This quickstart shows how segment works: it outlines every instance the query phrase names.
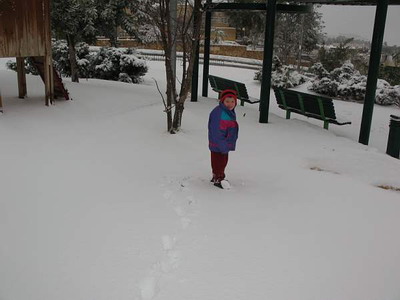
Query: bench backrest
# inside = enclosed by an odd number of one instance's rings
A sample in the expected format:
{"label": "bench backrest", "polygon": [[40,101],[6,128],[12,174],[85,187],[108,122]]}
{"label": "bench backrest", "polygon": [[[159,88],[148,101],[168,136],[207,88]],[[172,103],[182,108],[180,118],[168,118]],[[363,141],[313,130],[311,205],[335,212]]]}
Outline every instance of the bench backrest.
{"label": "bench backrest", "polygon": [[209,79],[211,86],[213,90],[219,93],[223,91],[223,90],[230,89],[235,90],[238,94],[238,99],[248,100],[249,98],[245,84],[231,80],[219,77],[213,75],[209,75]]}
{"label": "bench backrest", "polygon": [[323,118],[336,119],[335,111],[332,99],[330,98],[317,95],[313,95],[291,90],[275,88],[275,94],[278,105],[279,105],[286,109],[289,108],[297,110],[306,114],[312,114]]}

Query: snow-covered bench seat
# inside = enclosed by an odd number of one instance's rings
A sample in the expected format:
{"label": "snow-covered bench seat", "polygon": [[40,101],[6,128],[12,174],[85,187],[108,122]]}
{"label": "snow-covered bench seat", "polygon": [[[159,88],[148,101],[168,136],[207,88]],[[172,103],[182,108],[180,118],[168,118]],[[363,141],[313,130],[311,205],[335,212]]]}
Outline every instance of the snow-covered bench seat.
{"label": "snow-covered bench seat", "polygon": [[324,121],[324,128],[328,130],[329,123],[340,125],[352,124],[348,121],[339,121],[336,117],[334,106],[332,99],[327,97],[316,95],[309,94],[293,90],[284,89],[278,88],[274,88],[275,95],[279,108],[286,110],[286,119],[290,119],[290,115],[292,112],[306,116],[312,118],[318,119]]}
{"label": "snow-covered bench seat", "polygon": [[257,99],[248,96],[247,89],[244,83],[238,82],[232,80],[219,77],[213,75],[209,75],[209,80],[212,88],[215,92],[220,93],[225,90],[228,89],[234,90],[236,91],[238,95],[238,99],[240,100],[240,105],[243,106],[245,102],[253,104],[253,103],[257,103],[261,102]]}

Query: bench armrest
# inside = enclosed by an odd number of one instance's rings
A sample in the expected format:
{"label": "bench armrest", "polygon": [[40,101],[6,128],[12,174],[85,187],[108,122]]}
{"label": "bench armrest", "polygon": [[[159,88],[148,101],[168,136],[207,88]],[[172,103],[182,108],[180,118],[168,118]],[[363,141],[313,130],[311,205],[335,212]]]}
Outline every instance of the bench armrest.
{"label": "bench armrest", "polygon": [[253,104],[254,103],[258,103],[261,101],[259,99],[251,97],[249,97],[248,101],[247,99],[248,102]]}

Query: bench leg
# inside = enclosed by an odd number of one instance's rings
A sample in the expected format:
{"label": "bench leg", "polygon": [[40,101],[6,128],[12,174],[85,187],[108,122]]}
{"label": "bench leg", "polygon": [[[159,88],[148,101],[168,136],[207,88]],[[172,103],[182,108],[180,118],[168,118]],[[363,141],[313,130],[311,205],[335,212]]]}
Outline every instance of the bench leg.
{"label": "bench leg", "polygon": [[0,92],[0,112],[3,113],[2,99],[1,94]]}
{"label": "bench leg", "polygon": [[244,106],[244,101],[240,101],[240,106]]}
{"label": "bench leg", "polygon": [[291,112],[288,110],[286,112],[286,119],[290,119]]}
{"label": "bench leg", "polygon": [[329,124],[329,122],[328,121],[324,121],[324,129],[328,130]]}

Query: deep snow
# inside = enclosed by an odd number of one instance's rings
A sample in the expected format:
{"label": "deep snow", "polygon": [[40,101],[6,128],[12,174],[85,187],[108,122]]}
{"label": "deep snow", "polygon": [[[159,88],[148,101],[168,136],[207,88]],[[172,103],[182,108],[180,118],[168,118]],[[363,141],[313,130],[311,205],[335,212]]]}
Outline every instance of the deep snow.
{"label": "deep snow", "polygon": [[[258,124],[258,107],[248,105],[236,108],[240,129],[237,151],[231,154],[227,174],[233,188],[227,192],[210,186],[209,153],[207,146],[207,115],[216,103],[215,99],[201,98],[198,103],[187,102],[182,132],[172,136],[165,132],[165,113],[152,76],[163,86],[165,82],[162,62],[149,62],[150,70],[143,84],[135,85],[97,80],[83,80],[78,85],[65,80],[74,101],[58,101],[51,107],[44,107],[43,86],[38,77],[28,76],[28,99],[17,99],[16,73],[0,69],[0,83],[5,113],[0,116],[0,166],[0,300],[170,299],[228,300],[237,299],[309,300],[314,299],[368,300],[382,299],[393,300],[400,299],[400,240],[398,232],[400,225],[400,192],[381,189],[376,185],[387,185],[400,188],[400,161],[385,154],[389,114],[400,112],[397,108],[375,106],[371,148],[357,143],[362,107],[357,103],[335,102],[338,115],[354,122],[349,126],[331,126],[329,131],[323,130],[322,122],[296,117],[289,121],[271,99],[270,124]],[[259,85],[251,79],[255,71],[211,66],[211,73],[242,81],[248,84],[251,96],[258,97]]]}

